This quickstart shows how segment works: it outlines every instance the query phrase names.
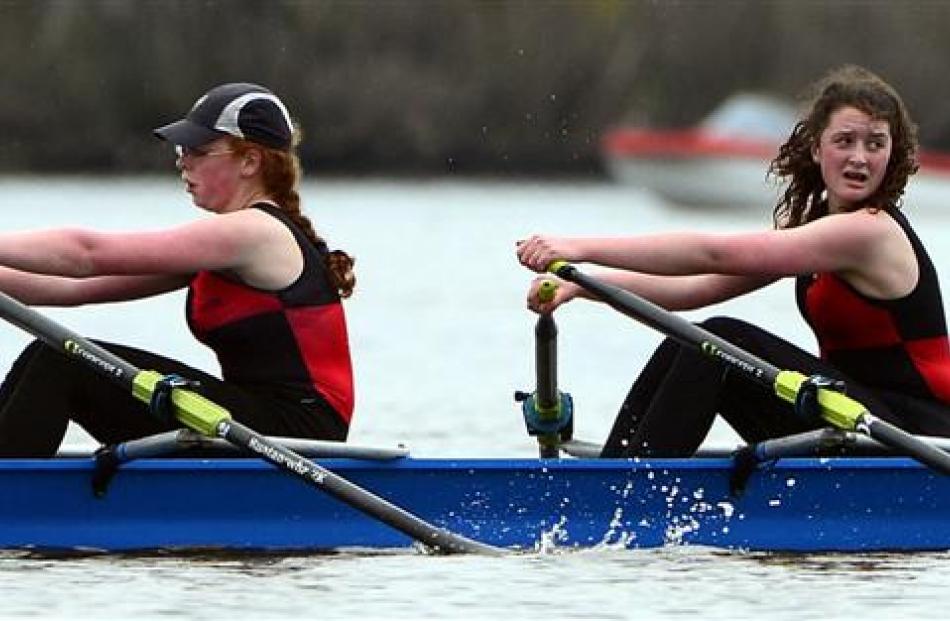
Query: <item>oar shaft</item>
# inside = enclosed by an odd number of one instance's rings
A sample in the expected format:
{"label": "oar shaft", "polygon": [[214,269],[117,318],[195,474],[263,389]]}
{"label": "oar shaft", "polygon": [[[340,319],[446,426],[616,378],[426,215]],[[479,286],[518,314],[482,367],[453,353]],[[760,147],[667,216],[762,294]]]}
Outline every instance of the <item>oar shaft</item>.
{"label": "oar shaft", "polygon": [[883,444],[895,449],[900,453],[912,456],[922,463],[945,475],[950,473],[950,454],[924,441],[909,434],[885,421],[869,415],[865,415],[858,423],[858,429]]}
{"label": "oar shaft", "polygon": [[586,275],[570,264],[556,262],[551,270],[559,277],[579,285],[618,311],[687,345],[697,347],[704,353],[718,359],[723,363],[772,390],[780,370],[773,365],[741,349],[717,336],[649,301],[621,288]]}
{"label": "oar shaft", "polygon": [[219,422],[217,434],[237,446],[243,447],[295,476],[306,483],[342,501],[346,504],[366,514],[371,516],[420,542],[445,552],[464,553],[499,554],[499,549],[459,536],[432,525],[399,507],[375,495],[288,449],[270,441],[247,427],[233,420]]}
{"label": "oar shaft", "polygon": [[541,315],[536,324],[535,332],[536,340],[535,345],[536,391],[539,409],[546,410],[554,408],[558,405],[559,398],[557,384],[557,327],[550,314]]}
{"label": "oar shaft", "polygon": [[6,294],[0,291],[0,310],[6,320],[34,336],[54,349],[79,360],[109,379],[131,390],[133,381],[139,369],[95,343],[84,338],[28,307]]}

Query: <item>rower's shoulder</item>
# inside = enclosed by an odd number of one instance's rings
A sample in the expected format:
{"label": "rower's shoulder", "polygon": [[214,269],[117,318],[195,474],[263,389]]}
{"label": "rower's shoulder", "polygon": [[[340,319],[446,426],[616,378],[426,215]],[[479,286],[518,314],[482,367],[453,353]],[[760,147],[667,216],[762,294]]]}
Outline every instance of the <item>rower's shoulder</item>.
{"label": "rower's shoulder", "polygon": [[845,236],[857,236],[890,237],[899,233],[903,235],[904,227],[889,210],[873,208],[862,208],[854,211],[831,214],[818,219],[814,223],[824,228],[834,228]]}

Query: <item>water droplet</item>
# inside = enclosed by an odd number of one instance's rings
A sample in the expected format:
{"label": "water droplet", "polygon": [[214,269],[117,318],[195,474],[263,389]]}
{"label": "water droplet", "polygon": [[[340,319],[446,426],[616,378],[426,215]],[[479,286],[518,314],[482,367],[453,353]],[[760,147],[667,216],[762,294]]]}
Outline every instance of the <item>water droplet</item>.
{"label": "water droplet", "polygon": [[734,513],[735,509],[733,504],[725,501],[721,501],[716,505],[723,513],[726,518],[731,518]]}

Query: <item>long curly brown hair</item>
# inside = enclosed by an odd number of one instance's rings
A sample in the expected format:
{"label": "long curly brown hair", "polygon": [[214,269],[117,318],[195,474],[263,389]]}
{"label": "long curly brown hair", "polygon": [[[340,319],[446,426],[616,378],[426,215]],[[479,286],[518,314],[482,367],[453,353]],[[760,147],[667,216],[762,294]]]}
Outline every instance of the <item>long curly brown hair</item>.
{"label": "long curly brown hair", "polygon": [[776,228],[790,228],[804,224],[827,214],[827,203],[822,199],[826,187],[818,164],[813,161],[812,149],[817,144],[833,113],[844,107],[855,107],[877,120],[887,122],[891,133],[892,149],[883,180],[879,188],[860,206],[871,206],[875,208],[899,208],[908,178],[918,170],[917,151],[917,129],[898,93],[882,79],[867,69],[853,65],[845,65],[831,71],[814,85],[809,112],[794,127],[791,134],[769,166],[768,175],[789,183],[774,209],[773,220]]}
{"label": "long curly brown hair", "polygon": [[[265,190],[283,212],[317,245],[326,243],[316,232],[309,218],[303,214],[298,189],[301,172],[301,166],[296,150],[301,135],[299,130],[295,130],[291,150],[284,150],[269,148],[259,144],[232,137],[228,137],[232,149],[239,155],[253,148],[262,151],[262,179]],[[329,252],[326,256],[326,266],[333,284],[342,298],[347,298],[352,295],[356,282],[354,267],[355,260],[344,251],[337,249]]]}

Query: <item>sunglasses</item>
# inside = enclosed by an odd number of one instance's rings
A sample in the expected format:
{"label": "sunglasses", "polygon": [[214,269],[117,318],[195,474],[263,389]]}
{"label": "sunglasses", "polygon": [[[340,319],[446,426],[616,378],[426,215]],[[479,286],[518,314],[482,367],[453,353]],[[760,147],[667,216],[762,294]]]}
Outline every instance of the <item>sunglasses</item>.
{"label": "sunglasses", "polygon": [[207,151],[199,148],[176,145],[175,148],[176,157],[180,159],[188,158],[195,159],[212,156],[217,156],[231,154],[235,152],[233,150]]}

